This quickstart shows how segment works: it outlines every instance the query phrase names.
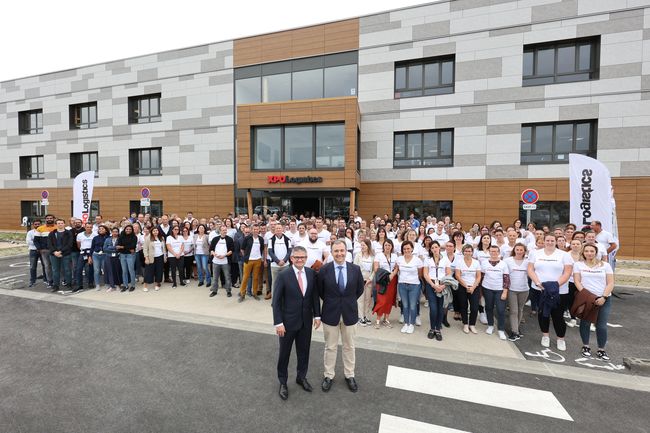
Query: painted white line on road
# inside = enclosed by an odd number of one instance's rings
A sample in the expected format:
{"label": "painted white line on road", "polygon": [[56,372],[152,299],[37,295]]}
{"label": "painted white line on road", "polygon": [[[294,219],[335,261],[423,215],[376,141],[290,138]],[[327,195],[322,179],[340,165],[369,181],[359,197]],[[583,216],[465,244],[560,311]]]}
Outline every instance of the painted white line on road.
{"label": "painted white line on road", "polygon": [[21,262],[19,263],[15,263],[8,266],[12,268],[21,267],[28,267],[30,266],[29,262]]}
{"label": "painted white line on road", "polygon": [[416,370],[392,366],[388,366],[386,386],[404,390],[485,405],[535,414],[572,421],[572,418],[557,399],[552,392],[456,376]]}
{"label": "painted white line on road", "polygon": [[17,274],[19,275],[14,275],[6,277],[4,277],[0,278],[0,282],[7,280],[15,279],[19,277],[25,276],[28,274]]}
{"label": "painted white line on road", "polygon": [[390,415],[382,413],[381,415],[378,433],[402,433],[406,432],[413,433],[469,433],[469,432],[445,427],[433,424],[426,423],[413,420]]}

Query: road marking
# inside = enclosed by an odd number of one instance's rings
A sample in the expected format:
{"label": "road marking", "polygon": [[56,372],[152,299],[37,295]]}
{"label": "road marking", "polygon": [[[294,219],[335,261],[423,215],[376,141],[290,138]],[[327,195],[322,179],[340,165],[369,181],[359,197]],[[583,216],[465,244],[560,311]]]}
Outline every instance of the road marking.
{"label": "road marking", "polygon": [[12,268],[21,267],[28,267],[30,266],[29,262],[22,262],[20,263],[15,263],[8,266]]}
{"label": "road marking", "polygon": [[614,328],[622,328],[623,326],[619,324],[607,323],[607,326]]}
{"label": "road marking", "polygon": [[433,424],[426,423],[390,415],[382,413],[381,415],[378,433],[402,433],[406,432],[413,433],[468,433],[470,432],[445,427]]}
{"label": "road marking", "polygon": [[611,362],[605,362],[601,364],[593,364],[589,362],[594,360],[590,358],[580,358],[575,360],[576,363],[582,366],[587,367],[607,370],[612,371],[617,371],[624,370],[626,366],[619,364],[615,364]]}
{"label": "road marking", "polygon": [[561,354],[554,352],[550,349],[547,348],[540,351],[534,353],[528,352],[524,352],[524,355],[531,357],[538,357],[547,360],[551,362],[560,363],[564,363],[565,359]]}
{"label": "road marking", "polygon": [[416,370],[392,366],[388,366],[386,386],[404,390],[501,408],[530,413],[566,420],[574,421],[568,413],[552,392],[473,379],[463,377]]}
{"label": "road marking", "polygon": [[19,277],[25,276],[28,274],[17,274],[19,275],[14,275],[6,277],[4,277],[0,278],[0,282],[4,282],[3,281],[16,279]]}

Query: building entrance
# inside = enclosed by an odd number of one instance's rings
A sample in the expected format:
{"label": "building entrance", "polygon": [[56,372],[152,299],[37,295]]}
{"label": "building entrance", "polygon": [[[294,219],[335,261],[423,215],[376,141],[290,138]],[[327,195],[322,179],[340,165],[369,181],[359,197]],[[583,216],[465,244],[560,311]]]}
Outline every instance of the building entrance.
{"label": "building entrance", "polygon": [[[262,214],[269,214],[274,213],[292,215],[319,216],[329,218],[348,217],[350,205],[350,191],[324,191],[320,190],[304,191],[293,191],[285,190],[265,191],[255,190],[251,193],[253,213]],[[248,206],[245,190],[239,190],[237,196],[237,207],[238,213],[247,213]]]}
{"label": "building entrance", "polygon": [[321,205],[320,201],[318,197],[296,197],[291,200],[291,210],[294,215],[306,215],[304,216],[311,215],[320,216],[320,211]]}

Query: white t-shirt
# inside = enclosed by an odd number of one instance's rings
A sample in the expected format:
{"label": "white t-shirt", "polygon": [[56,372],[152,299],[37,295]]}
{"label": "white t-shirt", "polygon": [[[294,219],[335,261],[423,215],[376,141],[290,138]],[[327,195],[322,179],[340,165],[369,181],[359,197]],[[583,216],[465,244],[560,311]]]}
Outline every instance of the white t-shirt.
{"label": "white t-shirt", "polygon": [[378,264],[379,268],[383,269],[389,272],[391,272],[394,270],[397,259],[397,255],[395,253],[391,253],[389,261],[383,252],[375,256],[375,260]]}
{"label": "white t-shirt", "polygon": [[413,255],[410,261],[407,263],[403,256],[400,256],[397,260],[397,264],[399,268],[398,283],[414,284],[418,284],[420,283],[418,270],[424,266],[423,262],[420,258]]}
{"label": "white t-shirt", "polygon": [[259,236],[254,236],[253,239],[253,243],[250,254],[249,259],[250,260],[257,260],[262,258],[262,246],[260,245]]}
{"label": "white t-shirt", "polygon": [[596,239],[598,243],[605,247],[605,250],[609,249],[610,243],[616,243],[616,241],[614,237],[610,232],[603,230],[601,232],[597,234]]}
{"label": "white t-shirt", "polygon": [[597,259],[602,260],[607,260],[608,258],[607,249],[600,243],[596,242],[595,246],[597,247]]}
{"label": "white t-shirt", "polygon": [[[274,244],[274,254],[279,260],[283,260],[286,257],[287,251],[287,243],[290,249],[292,245],[291,240],[287,237],[285,245],[285,237],[277,238],[276,236]],[[280,267],[277,263],[271,260],[271,267]],[[268,240],[268,248],[271,248],[272,244],[272,238]],[[284,266],[289,265],[286,261]]]}
{"label": "white t-shirt", "polygon": [[363,275],[365,279],[371,274],[373,270],[374,260],[374,256],[370,255],[365,257],[360,253],[354,257],[354,262],[360,266]]}
{"label": "white t-shirt", "polygon": [[[558,281],[564,271],[564,266],[571,265],[573,261],[568,253],[558,249],[555,249],[551,255],[547,255],[544,249],[540,249],[529,257],[529,263],[533,263],[535,272],[540,281],[540,282],[553,281]],[[568,281],[564,285],[560,286],[560,294],[568,294]],[[537,290],[542,290],[538,286]]]}
{"label": "white t-shirt", "polygon": [[521,292],[527,291],[529,290],[527,277],[528,259],[523,259],[522,263],[518,265],[516,262],[514,257],[507,257],[505,260],[506,265],[508,266],[510,278],[510,291]]}
{"label": "white t-shirt", "polygon": [[154,249],[154,257],[159,257],[163,255],[162,243],[163,242],[159,240],[155,240],[153,241]]}
{"label": "white t-shirt", "polygon": [[594,267],[589,267],[585,262],[576,262],[574,265],[574,274],[581,274],[581,282],[583,287],[596,296],[603,296],[605,290],[607,285],[607,274],[613,275],[613,271],[610,264],[606,262],[601,262],[601,264]]}
{"label": "white t-shirt", "polygon": [[465,262],[464,258],[456,261],[456,270],[460,271],[461,277],[463,281],[467,286],[473,286],[476,280],[476,272],[481,270],[480,262],[479,264],[478,260],[473,259],[469,267]]}
{"label": "white t-shirt", "polygon": [[426,257],[423,263],[424,267],[428,268],[428,274],[431,280],[439,280],[446,276],[446,269],[451,267],[451,263],[445,255],[441,254],[440,260],[437,265],[432,257]]}
{"label": "white t-shirt", "polygon": [[172,235],[168,236],[166,240],[167,248],[169,252],[175,254],[179,254],[181,250],[181,246],[183,245],[183,239],[180,235],[179,237],[175,239]]}
{"label": "white t-shirt", "polygon": [[440,245],[444,247],[444,243],[445,244],[449,241],[449,237],[444,231],[441,235],[435,232],[433,234],[429,235],[432,239],[438,241]]}
{"label": "white t-shirt", "polygon": [[142,251],[141,250],[143,249],[144,241],[144,234],[142,233],[140,233],[135,236],[137,237],[136,252]]}
{"label": "white t-shirt", "polygon": [[322,231],[318,233],[318,240],[327,245],[328,241],[329,243],[331,238],[331,233],[327,230],[323,229]]}
{"label": "white t-shirt", "polygon": [[[334,261],[333,256],[331,253],[331,246],[327,245],[325,246],[325,250],[329,253],[327,257],[324,262],[324,264],[330,263]],[[352,254],[348,251],[346,251],[346,254],[345,261],[349,263],[353,263],[353,258]]]}
{"label": "white t-shirt", "polygon": [[195,244],[195,254],[200,255],[204,255],[208,253],[204,251],[203,240],[204,239],[206,235],[202,235],[202,236],[197,235],[196,237]]}
{"label": "white t-shirt", "polygon": [[505,262],[500,260],[494,265],[489,261],[485,261],[481,268],[481,270],[484,275],[481,285],[486,289],[496,291],[503,290],[503,275],[509,274],[509,269]]}
{"label": "white t-shirt", "polygon": [[[224,256],[227,254],[227,239],[219,237],[214,249],[215,255],[211,261],[215,264],[224,265],[228,263],[228,257],[218,258],[216,257],[217,255]],[[259,240],[258,243],[259,245]]]}
{"label": "white t-shirt", "polygon": [[86,231],[79,233],[76,238],[76,242],[80,242],[80,250],[82,251],[91,249],[92,243],[93,238],[97,235],[93,233],[91,233],[88,237],[85,232]]}
{"label": "white t-shirt", "polygon": [[186,239],[182,237],[181,237],[184,247],[184,256],[192,256],[194,255],[194,251],[193,240],[192,236],[190,236]]}
{"label": "white t-shirt", "polygon": [[[270,240],[275,234],[269,231],[268,231],[263,235],[264,238],[264,242],[268,252],[268,248],[270,247]],[[267,261],[271,261],[270,255],[267,254]]]}
{"label": "white t-shirt", "polygon": [[307,260],[305,264],[306,267],[310,267],[317,261],[323,261],[323,252],[327,250],[325,243],[319,240],[314,243],[307,239],[300,244],[307,250]]}
{"label": "white t-shirt", "polygon": [[473,258],[479,261],[479,263],[482,267],[485,262],[489,260],[490,256],[489,253],[489,249],[488,251],[484,251],[476,249],[475,248]]}
{"label": "white t-shirt", "polygon": [[375,255],[380,254],[383,252],[383,245],[379,242],[374,240],[370,242],[372,243],[371,244]]}

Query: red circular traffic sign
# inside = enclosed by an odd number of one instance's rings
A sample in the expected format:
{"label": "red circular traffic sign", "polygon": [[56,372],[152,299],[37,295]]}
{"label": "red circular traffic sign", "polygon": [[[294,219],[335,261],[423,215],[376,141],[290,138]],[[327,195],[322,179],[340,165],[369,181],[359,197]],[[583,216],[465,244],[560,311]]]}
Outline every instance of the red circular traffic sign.
{"label": "red circular traffic sign", "polygon": [[524,203],[529,204],[535,204],[539,199],[539,193],[534,189],[527,189],[523,191],[521,195],[521,199]]}
{"label": "red circular traffic sign", "polygon": [[49,195],[49,192],[47,190],[43,190],[41,193],[41,198],[44,199],[48,199]]}
{"label": "red circular traffic sign", "polygon": [[145,187],[141,189],[141,196],[144,198],[149,198],[150,196],[150,189]]}

